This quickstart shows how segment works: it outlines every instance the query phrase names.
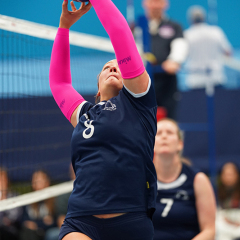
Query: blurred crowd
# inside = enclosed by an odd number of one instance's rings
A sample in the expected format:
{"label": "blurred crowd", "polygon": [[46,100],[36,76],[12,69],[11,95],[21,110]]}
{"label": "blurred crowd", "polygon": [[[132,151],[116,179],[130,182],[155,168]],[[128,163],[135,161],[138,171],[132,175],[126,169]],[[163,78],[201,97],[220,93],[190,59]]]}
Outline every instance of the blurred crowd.
{"label": "blurred crowd", "polygon": [[232,52],[232,47],[227,37],[221,28],[215,25],[211,25],[207,23],[207,15],[206,11],[202,6],[194,5],[189,8],[186,14],[190,27],[183,31],[181,24],[170,18],[166,12],[170,6],[170,1],[166,0],[143,0],[143,7],[145,11],[145,15],[140,16],[136,24],[136,31],[134,32],[136,39],[140,39],[143,46],[143,57],[147,64],[146,68],[154,84],[157,102],[158,106],[161,107],[166,116],[173,119],[177,119],[177,108],[180,97],[178,86],[178,73],[180,69],[186,75],[185,84],[187,88],[191,90],[200,89],[206,89],[206,93],[211,96],[214,92],[214,89],[223,86],[226,80],[222,58],[224,56],[230,56]]}
{"label": "blurred crowd", "polygon": [[[53,198],[47,199],[39,202],[35,202],[29,205],[8,210],[0,212],[0,239],[3,240],[57,240],[60,228],[67,212],[68,199],[71,193],[67,193]],[[33,191],[37,191],[45,189],[51,185],[51,180],[47,172],[41,169],[32,172],[31,187]],[[0,168],[0,201],[6,199],[16,196],[18,195],[11,191],[11,186],[7,171],[5,168]],[[69,176],[71,180],[75,180],[75,175],[73,171],[72,166],[70,166],[69,171]]]}
{"label": "blurred crowd", "polygon": [[[22,207],[15,208],[1,212],[0,213],[0,240],[57,240],[59,232],[67,211],[68,200],[70,193],[59,195],[59,196],[38,202]],[[240,177],[239,166],[233,162],[226,162],[221,168],[219,172],[216,193],[217,210],[216,215],[216,240],[236,240],[240,239]],[[41,190],[50,186],[51,182],[49,175],[43,170],[37,170],[33,172],[31,185],[33,191]],[[0,201],[6,199],[16,196],[18,194],[11,192],[10,179],[9,181],[7,170],[3,168],[0,168]],[[182,157],[181,158],[182,163],[188,168],[192,168],[192,164],[189,159]],[[157,172],[161,171],[161,169],[165,171],[162,176],[166,176],[166,172],[171,169],[166,166],[160,168]],[[75,176],[71,166],[70,169],[70,179],[74,180]],[[175,219],[177,225],[178,219]],[[155,147],[157,150],[157,145]],[[157,212],[155,218],[157,217]],[[181,217],[181,222],[183,221]]]}

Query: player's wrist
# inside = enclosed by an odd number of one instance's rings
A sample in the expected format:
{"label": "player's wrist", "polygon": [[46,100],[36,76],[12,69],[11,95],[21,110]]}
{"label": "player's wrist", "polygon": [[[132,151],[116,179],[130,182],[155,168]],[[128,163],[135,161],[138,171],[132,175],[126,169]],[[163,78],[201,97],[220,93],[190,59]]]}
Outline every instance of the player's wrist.
{"label": "player's wrist", "polygon": [[63,24],[59,24],[59,28],[66,29],[70,29],[70,27]]}
{"label": "player's wrist", "polygon": [[65,22],[60,20],[59,27],[60,28],[70,29],[71,26],[67,23],[65,23]]}

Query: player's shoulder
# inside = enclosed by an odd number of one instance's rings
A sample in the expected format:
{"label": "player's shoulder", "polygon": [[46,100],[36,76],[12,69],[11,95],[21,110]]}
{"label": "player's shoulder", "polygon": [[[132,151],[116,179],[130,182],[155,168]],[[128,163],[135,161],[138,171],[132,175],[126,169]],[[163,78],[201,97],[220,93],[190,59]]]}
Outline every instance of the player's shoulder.
{"label": "player's shoulder", "polygon": [[196,176],[200,171],[196,168],[192,167],[192,166],[185,163],[183,163],[182,166],[183,166],[183,170],[181,170],[191,178],[194,179]]}
{"label": "player's shoulder", "polygon": [[124,101],[124,99],[128,99],[129,103],[133,106],[139,110],[144,110],[156,108],[157,106],[154,88],[152,82],[150,78],[150,76],[148,76],[148,84],[147,88],[145,92],[136,94],[131,91],[124,85],[122,90],[120,91],[119,96],[121,99],[121,101]]}
{"label": "player's shoulder", "polygon": [[209,180],[206,174],[202,172],[197,172],[199,173],[196,173],[194,180],[197,184],[205,183],[209,181]]}
{"label": "player's shoulder", "polygon": [[219,37],[223,37],[224,36],[224,32],[220,27],[216,26],[210,26],[212,27],[212,31]]}

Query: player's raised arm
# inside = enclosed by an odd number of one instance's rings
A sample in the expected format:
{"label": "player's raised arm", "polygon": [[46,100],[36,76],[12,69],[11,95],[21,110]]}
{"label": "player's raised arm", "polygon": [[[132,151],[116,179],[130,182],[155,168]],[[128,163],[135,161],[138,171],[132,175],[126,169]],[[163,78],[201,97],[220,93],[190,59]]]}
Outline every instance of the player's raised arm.
{"label": "player's raised arm", "polygon": [[74,111],[84,100],[83,98],[72,86],[70,67],[70,57],[69,34],[69,28],[77,21],[87,12],[91,9],[91,4],[86,5],[85,3],[82,3],[80,8],[76,9],[72,1],[71,3],[72,11],[68,11],[68,6],[67,8],[68,1],[64,1],[62,7],[62,12],[59,27],[53,46],[50,65],[49,80],[51,90],[54,98],[59,107],[65,116],[72,124],[74,126],[76,125],[76,121],[74,117],[72,117]]}
{"label": "player's raised arm", "polygon": [[126,20],[111,0],[90,0],[92,5],[96,12],[100,21],[107,32],[113,45],[118,63],[123,79],[124,84],[128,89],[134,93],[142,93],[146,91],[148,86],[149,78],[135,43],[134,38]]}

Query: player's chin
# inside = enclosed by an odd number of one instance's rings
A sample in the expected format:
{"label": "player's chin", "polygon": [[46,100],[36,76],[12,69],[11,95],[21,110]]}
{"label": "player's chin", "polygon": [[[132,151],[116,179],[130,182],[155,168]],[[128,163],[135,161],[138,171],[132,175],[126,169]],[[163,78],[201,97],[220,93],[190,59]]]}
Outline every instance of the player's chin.
{"label": "player's chin", "polygon": [[109,79],[106,83],[109,87],[120,89],[122,89],[123,85],[123,83],[119,80],[117,78],[113,79],[115,78],[113,78]]}
{"label": "player's chin", "polygon": [[159,150],[159,154],[164,155],[171,155],[174,153],[169,149],[164,148],[166,149],[161,149]]}
{"label": "player's chin", "polygon": [[121,80],[114,76],[111,76],[107,78],[106,81],[107,82],[120,82]]}

